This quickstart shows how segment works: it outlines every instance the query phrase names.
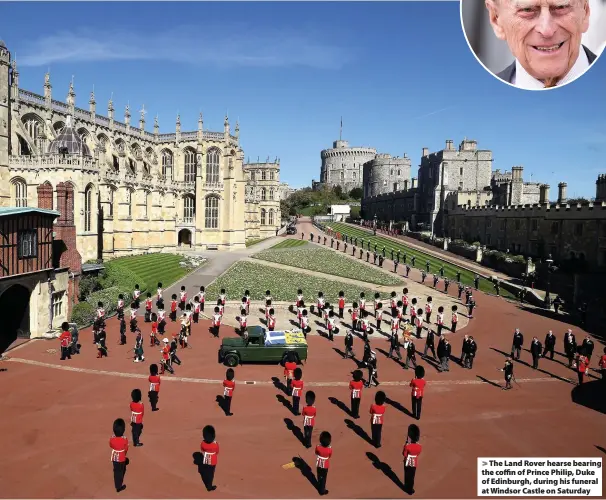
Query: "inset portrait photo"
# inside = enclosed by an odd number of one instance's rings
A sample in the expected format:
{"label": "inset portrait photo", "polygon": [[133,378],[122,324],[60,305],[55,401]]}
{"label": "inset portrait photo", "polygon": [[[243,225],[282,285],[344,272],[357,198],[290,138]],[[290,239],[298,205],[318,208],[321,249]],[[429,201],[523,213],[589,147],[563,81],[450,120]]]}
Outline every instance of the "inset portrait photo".
{"label": "inset portrait photo", "polygon": [[462,28],[470,48],[482,66],[495,77],[508,84],[524,90],[544,90],[558,88],[570,83],[584,75],[598,59],[606,45],[606,0],[461,0],[461,18]]}

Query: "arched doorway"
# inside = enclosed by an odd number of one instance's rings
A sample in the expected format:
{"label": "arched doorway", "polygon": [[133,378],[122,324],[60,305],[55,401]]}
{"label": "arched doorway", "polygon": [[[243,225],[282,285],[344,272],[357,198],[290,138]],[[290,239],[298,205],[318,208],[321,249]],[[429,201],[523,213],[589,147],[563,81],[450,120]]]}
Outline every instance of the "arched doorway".
{"label": "arched doorway", "polygon": [[190,246],[191,248],[192,242],[192,234],[190,230],[186,229],[183,229],[179,231],[178,236],[178,245],[181,246]]}
{"label": "arched doorway", "polygon": [[29,305],[30,293],[28,289],[21,285],[13,285],[4,291],[0,297],[0,317],[4,318],[5,323],[0,331],[0,353],[2,353],[18,338],[30,338],[30,322]]}

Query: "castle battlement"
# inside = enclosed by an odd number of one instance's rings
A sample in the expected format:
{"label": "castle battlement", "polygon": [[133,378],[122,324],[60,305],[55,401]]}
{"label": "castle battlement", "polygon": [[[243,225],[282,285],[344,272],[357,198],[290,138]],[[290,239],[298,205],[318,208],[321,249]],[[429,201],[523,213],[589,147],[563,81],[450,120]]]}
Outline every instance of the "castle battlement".
{"label": "castle battlement", "polygon": [[559,203],[541,204],[513,205],[509,206],[472,206],[460,205],[450,214],[457,215],[455,214],[474,212],[484,215],[489,215],[507,212],[524,212],[531,215],[536,213],[539,216],[551,211],[559,212],[562,211],[590,212],[596,209],[606,210],[606,200],[599,202],[593,202],[573,204],[557,204]]}

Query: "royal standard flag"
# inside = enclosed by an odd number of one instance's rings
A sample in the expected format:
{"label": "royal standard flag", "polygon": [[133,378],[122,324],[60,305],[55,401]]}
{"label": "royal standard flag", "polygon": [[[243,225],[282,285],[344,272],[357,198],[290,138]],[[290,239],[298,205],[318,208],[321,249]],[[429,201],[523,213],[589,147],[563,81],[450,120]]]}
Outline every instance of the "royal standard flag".
{"label": "royal standard flag", "polygon": [[304,334],[300,331],[289,331],[266,331],[265,336],[265,345],[268,346],[293,345],[306,345],[307,343]]}

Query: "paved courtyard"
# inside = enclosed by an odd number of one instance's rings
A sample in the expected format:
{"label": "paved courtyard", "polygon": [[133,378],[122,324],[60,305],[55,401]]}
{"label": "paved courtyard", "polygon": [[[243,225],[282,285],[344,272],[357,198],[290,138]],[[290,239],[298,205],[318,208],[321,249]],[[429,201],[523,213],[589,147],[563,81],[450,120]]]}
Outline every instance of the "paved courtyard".
{"label": "paved courtyard", "polygon": [[[568,369],[560,353],[553,361],[542,360],[538,371],[529,367],[530,355],[526,350],[515,366],[516,385],[512,391],[501,391],[503,361],[510,348],[513,329],[522,328],[527,346],[534,334],[542,340],[550,328],[558,336],[557,351],[562,352],[562,337],[569,324],[521,309],[517,304],[479,292],[477,314],[460,333],[448,334],[454,349],[450,372],[439,373],[431,359],[419,360],[426,367],[428,385],[420,423],[423,447],[415,487],[418,498],[463,498],[476,496],[476,457],[605,456],[604,428],[606,415],[597,372],[580,388],[575,387],[576,374]],[[183,363],[173,375],[164,375],[158,412],[151,414],[147,400],[141,448],[130,448],[125,491],[118,496],[129,498],[314,498],[317,494],[306,470],[281,467],[299,457],[315,471],[313,450],[304,449],[292,424],[302,429],[302,420],[291,414],[287,399],[272,377],[281,378],[282,370],[278,365],[245,365],[237,367],[232,417],[226,417],[216,402],[226,368],[216,361],[220,340],[211,336],[207,319],[194,326],[190,349],[179,351]],[[146,393],[148,364],[159,360],[158,348],[145,347],[146,363],[132,363],[133,336],[129,334],[127,346],[118,346],[118,325],[114,317],[108,321],[109,358],[97,359],[90,330],[81,331],[82,355],[60,362],[58,341],[34,340],[8,352],[8,360],[0,362],[1,425],[10,435],[0,459],[0,492],[10,498],[117,498],[113,486],[108,443],[114,418],[129,418],[130,391],[137,387]],[[369,420],[366,415],[377,388],[364,390],[360,420],[352,421],[347,411],[349,396],[347,385],[358,361],[342,359],[343,338],[331,342],[320,335],[308,335],[309,360],[302,366],[306,388],[316,391],[318,415],[314,443],[323,429],[332,432],[334,453],[327,485],[330,498],[398,498],[406,496],[401,490],[402,468],[401,452],[407,426],[414,420],[409,416],[411,371],[385,356],[390,345],[383,335],[374,335],[370,342],[378,355],[379,380],[390,401],[386,415],[383,446],[379,451],[368,444]],[[207,494],[191,456],[199,449],[202,426],[214,424],[221,449],[215,480],[218,490]],[[190,294],[237,261],[275,243],[268,240],[237,254],[216,254],[204,268],[183,280]],[[463,334],[473,334],[480,348],[472,370],[457,365]],[[293,316],[282,303],[278,311],[279,326],[288,325]],[[220,337],[236,336],[233,326],[223,325]],[[597,342],[591,368],[595,368],[603,345]],[[354,349],[359,360],[362,353],[362,340],[355,339]],[[235,313],[235,305],[227,307],[227,323]],[[424,296],[435,293],[415,282]],[[586,333],[574,326],[579,342]],[[149,325],[143,325],[144,340],[148,339]],[[169,324],[169,335],[178,328],[176,324]],[[455,296],[445,298],[455,303]]]}

